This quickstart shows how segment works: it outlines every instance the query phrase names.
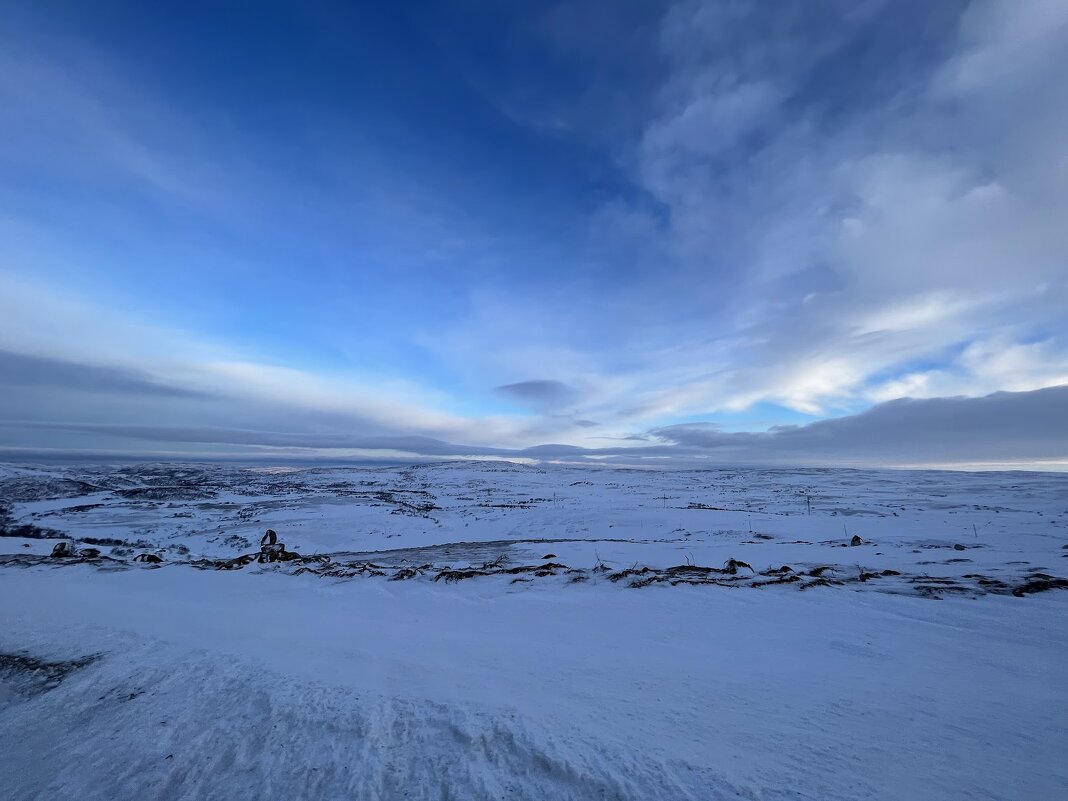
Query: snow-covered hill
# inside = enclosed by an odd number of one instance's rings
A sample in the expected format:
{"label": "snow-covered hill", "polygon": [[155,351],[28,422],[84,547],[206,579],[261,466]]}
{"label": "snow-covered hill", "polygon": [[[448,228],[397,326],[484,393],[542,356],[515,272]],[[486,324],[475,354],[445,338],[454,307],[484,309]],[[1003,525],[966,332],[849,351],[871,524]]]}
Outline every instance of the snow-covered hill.
{"label": "snow-covered hill", "polygon": [[[0,546],[0,792],[4,798],[362,798],[877,799],[1058,798],[1068,793],[1068,593],[1055,588],[1068,572],[1068,477],[1048,474],[773,470],[655,472],[457,463],[407,467],[269,470],[213,465],[6,467],[0,475],[4,532]],[[278,564],[233,563],[255,550],[267,526],[303,558]],[[51,559],[55,538],[67,536],[99,558]],[[133,562],[140,553],[159,555],[161,563]]]}

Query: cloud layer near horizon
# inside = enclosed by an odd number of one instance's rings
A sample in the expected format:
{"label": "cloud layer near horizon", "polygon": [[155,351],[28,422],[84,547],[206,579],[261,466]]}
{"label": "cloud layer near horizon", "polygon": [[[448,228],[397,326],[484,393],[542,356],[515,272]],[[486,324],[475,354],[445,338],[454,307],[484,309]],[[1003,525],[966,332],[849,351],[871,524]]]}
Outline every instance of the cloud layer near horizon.
{"label": "cloud layer near horizon", "polygon": [[401,436],[359,436],[302,432],[277,432],[206,427],[50,424],[41,427],[62,432],[95,436],[115,449],[150,454],[177,445],[230,446],[229,455],[257,458],[468,458],[491,457],[575,463],[694,466],[704,464],[755,464],[883,466],[1042,465],[1056,469],[1068,469],[1068,385],[1020,393],[1001,392],[978,398],[901,399],[880,404],[859,414],[797,426],[783,426],[764,432],[727,432],[709,424],[682,424],[651,430],[622,446],[585,448],[553,443],[514,450],[452,443],[425,437]]}

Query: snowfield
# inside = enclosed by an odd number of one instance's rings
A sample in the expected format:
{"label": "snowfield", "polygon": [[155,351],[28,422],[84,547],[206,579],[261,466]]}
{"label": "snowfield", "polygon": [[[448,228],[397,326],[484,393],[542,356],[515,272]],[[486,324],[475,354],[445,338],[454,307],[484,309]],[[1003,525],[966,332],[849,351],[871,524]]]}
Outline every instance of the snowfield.
{"label": "snowfield", "polygon": [[[1068,476],[1046,474],[744,469],[666,472],[526,466],[501,463],[447,463],[421,466],[265,470],[224,465],[6,466],[0,478],[0,797],[16,799],[547,799],[1057,799],[1068,797],[1068,496]],[[267,565],[251,560],[265,528],[276,529],[294,559]],[[60,537],[70,538],[79,556],[48,556]]]}

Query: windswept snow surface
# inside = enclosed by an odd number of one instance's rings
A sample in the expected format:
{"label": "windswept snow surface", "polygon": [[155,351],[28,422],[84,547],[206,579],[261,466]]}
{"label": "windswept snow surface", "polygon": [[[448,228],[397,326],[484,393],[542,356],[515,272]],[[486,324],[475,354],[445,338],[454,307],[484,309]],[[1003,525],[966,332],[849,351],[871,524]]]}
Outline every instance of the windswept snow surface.
{"label": "windswept snow surface", "polygon": [[[0,797],[16,799],[513,799],[1057,799],[1068,797],[1068,591],[1012,594],[1011,587],[1050,585],[1068,572],[1068,478],[1055,475],[772,470],[657,472],[445,464],[398,468],[262,471],[219,466],[8,467],[0,475],[6,537],[0,537]],[[322,575],[281,563],[233,570],[195,569],[251,551],[268,525],[294,550],[331,554],[331,565],[374,564],[383,568]],[[730,557],[753,565],[713,586],[609,578],[631,567],[721,566]],[[76,540],[121,540],[124,544],[98,546],[107,559],[53,560],[43,557],[64,533]],[[568,569],[433,580],[446,568],[538,564],[547,556]],[[804,581],[755,584],[770,567],[787,565]],[[842,582],[799,590],[819,566]],[[430,565],[412,580],[389,580],[396,570]],[[142,551],[163,557],[159,566],[128,561]],[[901,575],[855,580],[888,568]]]}

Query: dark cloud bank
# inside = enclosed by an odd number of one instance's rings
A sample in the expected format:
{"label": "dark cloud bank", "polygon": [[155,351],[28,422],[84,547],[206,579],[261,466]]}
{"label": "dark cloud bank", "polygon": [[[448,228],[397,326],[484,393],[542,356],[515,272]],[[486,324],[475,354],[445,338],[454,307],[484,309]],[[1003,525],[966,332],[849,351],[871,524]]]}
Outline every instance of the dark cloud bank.
{"label": "dark cloud bank", "polygon": [[560,381],[544,379],[540,380],[531,380],[499,386],[495,388],[497,394],[511,401],[527,406],[539,408],[554,408],[566,405],[576,399],[578,394],[575,389]]}
{"label": "dark cloud bank", "polygon": [[106,366],[87,365],[60,359],[4,351],[0,351],[0,375],[5,386],[56,388],[68,391],[77,391],[163,398],[203,398],[208,397],[205,393],[159,383],[140,371]]}
{"label": "dark cloud bank", "polygon": [[820,421],[804,426],[777,427],[766,433],[727,433],[706,425],[677,425],[651,431],[652,436],[680,447],[736,454],[740,457],[787,461],[853,459],[899,463],[939,463],[1057,459],[1068,457],[1068,385],[1026,392],[1000,392],[978,398],[899,399],[883,403],[857,415]]}
{"label": "dark cloud bank", "polygon": [[881,404],[859,414],[800,426],[778,427],[766,432],[726,432],[711,424],[682,424],[651,430],[638,439],[643,445],[588,448],[551,444],[519,449],[467,446],[424,437],[362,436],[338,434],[280,433],[221,428],[77,425],[48,427],[158,443],[198,443],[208,447],[239,446],[262,448],[264,456],[293,454],[300,449],[311,449],[330,459],[333,451],[353,450],[432,457],[504,457],[605,463],[691,466],[697,464],[856,465],[860,466],[991,463],[1017,463],[1068,460],[1068,385],[1025,392],[1000,392],[978,398],[899,399]]}

